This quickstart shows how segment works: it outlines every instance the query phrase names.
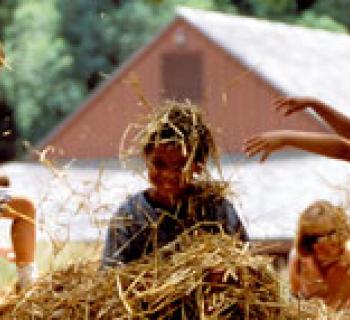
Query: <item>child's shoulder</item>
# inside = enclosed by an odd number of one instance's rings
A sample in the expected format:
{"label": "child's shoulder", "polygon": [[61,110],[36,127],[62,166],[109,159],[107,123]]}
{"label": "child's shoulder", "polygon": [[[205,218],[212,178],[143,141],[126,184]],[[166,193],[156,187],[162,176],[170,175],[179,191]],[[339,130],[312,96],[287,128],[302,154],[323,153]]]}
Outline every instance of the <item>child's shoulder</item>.
{"label": "child's shoulder", "polygon": [[154,209],[151,205],[147,200],[145,195],[146,191],[145,189],[134,194],[128,195],[124,201],[121,204],[115,214],[117,216],[122,216],[129,217],[134,219],[137,218],[137,219],[142,217],[143,219],[148,216],[153,216]]}

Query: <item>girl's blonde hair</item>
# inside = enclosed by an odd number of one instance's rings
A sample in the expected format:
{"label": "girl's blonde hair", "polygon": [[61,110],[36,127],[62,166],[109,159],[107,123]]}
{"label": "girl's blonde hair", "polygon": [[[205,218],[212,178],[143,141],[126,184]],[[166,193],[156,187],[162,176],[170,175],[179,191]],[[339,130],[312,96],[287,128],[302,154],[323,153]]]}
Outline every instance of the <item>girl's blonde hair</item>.
{"label": "girl's blonde hair", "polygon": [[329,201],[320,200],[315,202],[305,209],[300,215],[296,239],[296,248],[301,253],[305,252],[305,238],[310,237],[331,236],[333,240],[337,241],[340,245],[345,246],[346,241],[350,238],[350,229],[349,218],[342,207],[334,206]]}

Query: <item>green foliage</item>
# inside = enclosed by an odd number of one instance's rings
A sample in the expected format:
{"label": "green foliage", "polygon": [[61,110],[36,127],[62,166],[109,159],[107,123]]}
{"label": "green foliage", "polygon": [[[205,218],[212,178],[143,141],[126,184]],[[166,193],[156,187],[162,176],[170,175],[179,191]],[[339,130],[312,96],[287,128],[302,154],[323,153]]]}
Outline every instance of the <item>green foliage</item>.
{"label": "green foliage", "polygon": [[318,0],[311,9],[318,15],[323,16],[328,16],[333,20],[339,23],[347,26],[348,30],[350,30],[350,0]]}
{"label": "green foliage", "polygon": [[66,41],[56,35],[60,20],[60,16],[52,1],[44,1],[24,0],[19,4],[14,13],[13,23],[7,28],[6,37],[6,51],[13,69],[4,71],[1,78],[3,85],[5,97],[15,108],[16,118],[22,137],[34,141],[43,136],[57,121],[70,112],[73,108],[82,98],[84,94],[83,88],[69,75],[73,64],[72,57],[68,54]]}
{"label": "green foliage", "polygon": [[183,6],[209,10],[215,10],[228,12],[232,13],[236,12],[235,7],[227,0],[169,0],[165,1],[159,0],[147,0],[141,1],[133,0],[129,0],[117,10],[108,17],[111,21],[110,25],[116,28],[116,40],[119,54],[118,57],[120,61],[122,61],[151,39],[158,32],[173,19],[175,15],[176,7]]}
{"label": "green foliage", "polygon": [[308,10],[303,13],[301,17],[296,20],[297,24],[312,28],[322,29],[330,31],[339,32],[347,32],[347,30],[346,26],[336,21],[330,17],[326,15],[317,15],[314,11]]}
{"label": "green foliage", "polygon": [[346,31],[346,25],[350,26],[350,2],[347,0],[320,0],[315,3],[311,9],[297,14],[297,6],[296,1],[284,0],[243,0],[233,2],[239,2],[239,9],[242,9],[245,13],[262,18],[283,21],[290,23],[294,23],[308,27],[323,29],[331,31],[344,32]]}
{"label": "green foliage", "polygon": [[92,75],[99,78],[90,86],[93,87],[102,80],[100,74],[110,72],[113,65],[117,62],[118,40],[117,25],[112,25],[116,21],[111,21],[110,16],[118,9],[108,0],[91,1],[83,0],[59,0],[58,7],[61,13],[60,33],[69,44],[69,50],[74,60],[71,71],[73,76],[84,82],[88,82]]}
{"label": "green foliage", "polygon": [[237,7],[232,4],[230,0],[213,0],[213,9],[219,11],[232,14],[237,14],[238,12]]}
{"label": "green foliage", "polygon": [[233,1],[239,3],[239,9],[243,11],[243,13],[252,15],[257,17],[270,19],[289,20],[290,17],[295,15],[296,11],[296,5],[295,1],[287,0],[243,0],[239,1]]}
{"label": "green foliage", "polygon": [[128,1],[118,9],[105,16],[109,26],[106,30],[115,40],[115,47],[117,54],[117,58],[119,62],[125,60],[128,56],[147,42],[158,32],[160,28],[166,24],[171,18],[171,12],[164,12],[162,4],[155,6],[150,5],[144,2],[136,1]]}
{"label": "green foliage", "polygon": [[14,9],[16,8],[18,1],[16,0],[4,0],[0,1],[0,40],[4,40],[4,31],[6,26],[10,24],[13,16]]}

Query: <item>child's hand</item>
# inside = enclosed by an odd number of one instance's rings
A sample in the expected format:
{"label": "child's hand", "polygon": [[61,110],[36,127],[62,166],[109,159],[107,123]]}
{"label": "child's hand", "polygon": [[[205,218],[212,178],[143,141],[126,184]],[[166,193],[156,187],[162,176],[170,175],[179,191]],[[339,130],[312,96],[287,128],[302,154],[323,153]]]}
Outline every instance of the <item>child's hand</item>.
{"label": "child's hand", "polygon": [[243,146],[243,150],[248,157],[252,157],[259,153],[263,153],[261,155],[260,162],[265,161],[271,153],[282,148],[286,145],[286,139],[288,136],[288,131],[269,131],[271,132],[266,132],[256,136],[249,138],[244,142]]}
{"label": "child's hand", "polygon": [[280,111],[285,116],[287,116],[298,111],[303,110],[308,107],[313,107],[316,105],[320,104],[320,102],[314,98],[304,97],[297,98],[293,97],[294,98],[281,98],[277,99],[274,103],[276,111]]}

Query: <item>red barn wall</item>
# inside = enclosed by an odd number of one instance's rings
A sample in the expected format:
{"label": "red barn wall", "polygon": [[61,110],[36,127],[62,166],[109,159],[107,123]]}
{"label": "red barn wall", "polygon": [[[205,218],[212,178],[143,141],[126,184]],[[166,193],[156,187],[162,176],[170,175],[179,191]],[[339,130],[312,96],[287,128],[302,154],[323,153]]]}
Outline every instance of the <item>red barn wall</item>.
{"label": "red barn wall", "polygon": [[[45,145],[52,145],[62,152],[58,155],[63,158],[111,158],[117,155],[119,143],[126,127],[139,115],[146,111],[137,102],[134,91],[126,82],[131,72],[138,76],[144,95],[153,103],[161,99],[163,91],[161,63],[163,54],[171,52],[177,53],[192,52],[201,54],[203,63],[203,84],[204,90],[201,105],[206,110],[208,117],[216,136],[218,144],[222,151],[228,153],[240,152],[242,141],[250,135],[267,130],[278,129],[294,129],[314,131],[325,130],[312,116],[304,112],[285,118],[275,112],[271,102],[280,93],[252,72],[250,72],[222,49],[211,42],[197,30],[193,28],[185,22],[179,19],[168,28],[160,37],[120,70],[112,79],[94,94],[88,100],[76,113],[67,120],[45,141]],[[176,33],[180,30],[185,36],[186,42],[182,45],[177,45],[175,39]]]}

